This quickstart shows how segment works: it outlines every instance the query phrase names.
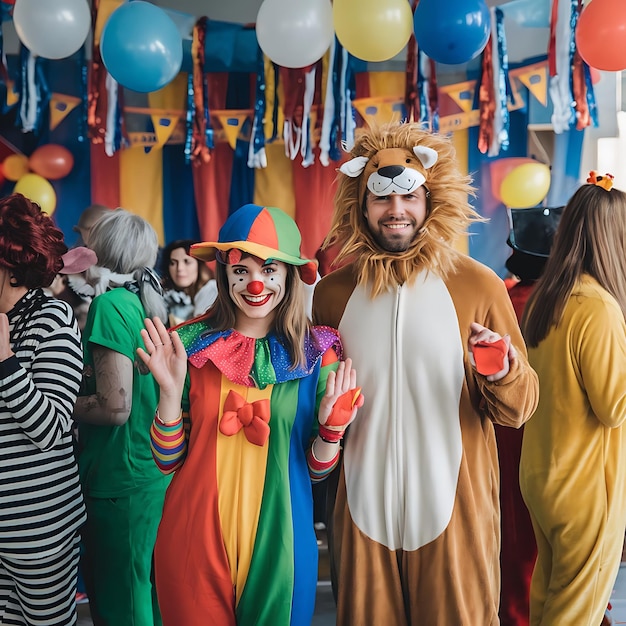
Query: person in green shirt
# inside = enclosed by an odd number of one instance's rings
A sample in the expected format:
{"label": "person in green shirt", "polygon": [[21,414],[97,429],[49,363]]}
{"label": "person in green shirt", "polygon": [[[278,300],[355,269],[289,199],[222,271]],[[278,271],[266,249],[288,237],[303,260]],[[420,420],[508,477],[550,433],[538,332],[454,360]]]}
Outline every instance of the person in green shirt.
{"label": "person in green shirt", "polygon": [[162,474],[154,464],[150,448],[149,430],[158,400],[158,386],[151,375],[142,370],[136,358],[145,317],[155,316],[165,321],[167,314],[158,277],[151,270],[157,258],[158,243],[155,231],[143,218],[122,209],[115,209],[100,219],[90,232],[90,245],[98,257],[98,264],[87,271],[87,281],[93,288],[94,294],[83,335],[85,372],[82,391],[75,408],[74,417],[79,423],[79,469],[87,507],[87,522],[83,534],[84,552],[82,565],[90,603],[90,610],[95,626],[153,626],[161,623],[152,575],[152,555],[165,494],[170,478]]}

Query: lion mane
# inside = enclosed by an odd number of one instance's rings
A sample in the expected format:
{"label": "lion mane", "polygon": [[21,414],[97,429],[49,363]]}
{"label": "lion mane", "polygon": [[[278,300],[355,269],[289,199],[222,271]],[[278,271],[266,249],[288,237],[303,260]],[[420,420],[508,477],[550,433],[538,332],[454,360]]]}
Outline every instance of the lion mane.
{"label": "lion mane", "polygon": [[[422,173],[426,179],[424,184],[430,192],[429,212],[419,234],[406,251],[394,253],[382,249],[371,236],[364,214],[365,176],[370,174],[366,169],[356,178],[339,172],[333,220],[323,248],[337,245],[340,249],[334,264],[341,265],[348,260],[354,264],[360,286],[370,284],[372,297],[396,285],[413,282],[418,273],[423,270],[431,271],[444,278],[454,267],[461,253],[454,248],[454,243],[464,234],[471,223],[484,220],[470,205],[468,199],[475,191],[470,177],[461,173],[457,163],[454,147],[446,137],[428,132],[415,123],[393,123],[361,130],[357,137],[350,157],[366,157],[375,163],[377,152],[391,148],[400,148],[407,151],[407,163]],[[438,155],[437,163],[427,169],[415,164],[413,148],[419,145],[434,149]]]}

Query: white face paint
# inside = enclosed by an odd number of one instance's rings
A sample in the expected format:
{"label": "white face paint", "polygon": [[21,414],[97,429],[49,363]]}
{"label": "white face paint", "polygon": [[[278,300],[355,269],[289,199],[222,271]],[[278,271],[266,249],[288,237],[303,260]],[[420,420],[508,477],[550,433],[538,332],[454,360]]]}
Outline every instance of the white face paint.
{"label": "white face paint", "polygon": [[264,261],[256,257],[248,256],[231,265],[226,265],[226,273],[229,285],[229,291],[231,298],[238,309],[236,323],[236,328],[240,333],[264,336],[268,331],[275,316],[276,308],[284,298],[286,290],[287,268],[285,263],[273,260]]}

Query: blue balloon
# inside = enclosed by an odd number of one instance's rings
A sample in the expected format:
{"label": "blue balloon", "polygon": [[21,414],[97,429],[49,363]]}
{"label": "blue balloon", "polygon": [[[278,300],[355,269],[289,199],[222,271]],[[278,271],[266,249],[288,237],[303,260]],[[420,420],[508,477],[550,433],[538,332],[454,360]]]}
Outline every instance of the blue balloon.
{"label": "blue balloon", "polygon": [[100,50],[104,65],[113,78],[122,86],[137,92],[151,92],[162,88],[175,78],[181,67],[183,56],[183,46],[181,34],[171,18],[160,8],[150,3],[139,0],[134,0],[120,6],[111,14],[104,27],[101,35]]}
{"label": "blue balloon", "polygon": [[429,57],[437,62],[450,65],[466,63],[480,54],[488,42],[491,25],[490,12],[485,0],[420,0],[414,12],[414,31],[418,47]]}

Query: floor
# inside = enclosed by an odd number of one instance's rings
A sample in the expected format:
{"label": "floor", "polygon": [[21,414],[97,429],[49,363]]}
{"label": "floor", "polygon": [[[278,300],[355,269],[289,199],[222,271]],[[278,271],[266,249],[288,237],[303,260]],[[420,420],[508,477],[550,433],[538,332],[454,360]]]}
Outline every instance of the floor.
{"label": "floor", "polygon": [[[325,532],[321,529],[317,530],[318,538],[318,543],[320,547],[319,577],[317,593],[316,610],[311,626],[335,626],[335,609],[329,577],[328,566],[328,555]],[[626,625],[626,545],[621,565],[611,598],[611,616],[613,620],[613,626]],[[78,626],[93,626],[90,618],[88,604],[78,606]]]}

